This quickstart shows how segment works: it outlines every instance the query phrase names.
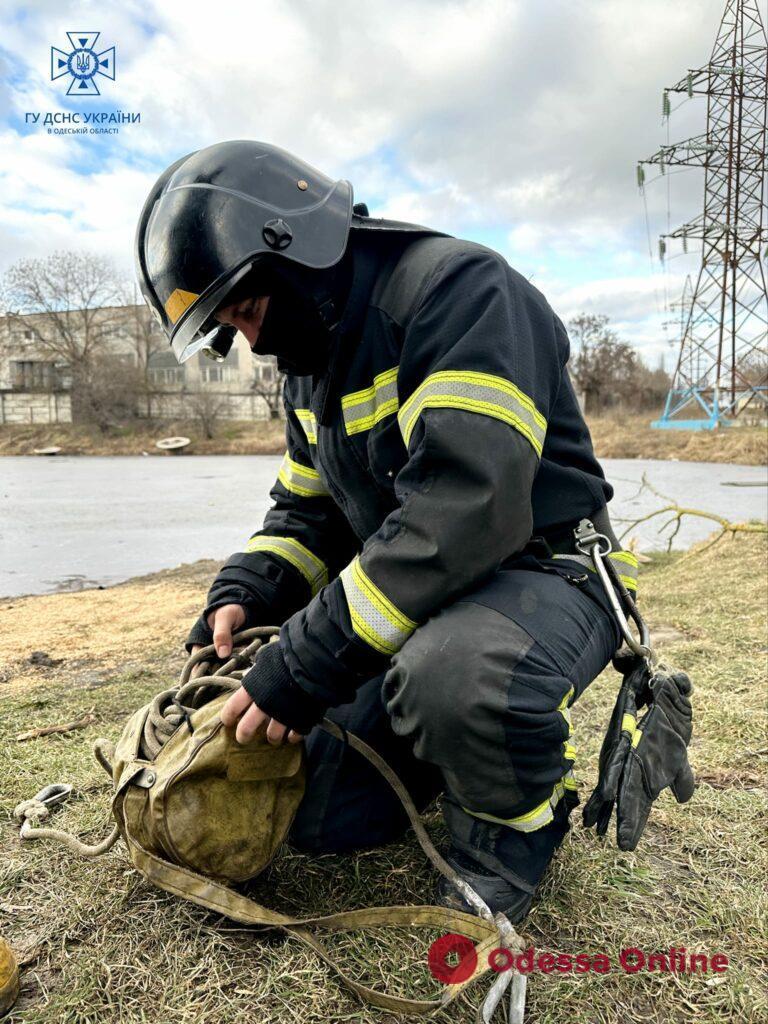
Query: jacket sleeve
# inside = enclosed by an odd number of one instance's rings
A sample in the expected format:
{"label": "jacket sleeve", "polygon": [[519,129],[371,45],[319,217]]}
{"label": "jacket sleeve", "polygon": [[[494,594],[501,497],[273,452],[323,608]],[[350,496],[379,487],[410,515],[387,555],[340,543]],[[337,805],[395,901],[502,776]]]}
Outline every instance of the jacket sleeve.
{"label": "jacket sleeve", "polygon": [[352,700],[357,684],[386,669],[390,660],[419,624],[490,576],[505,558],[526,545],[532,530],[531,491],[545,437],[548,413],[554,403],[567,354],[556,338],[554,316],[542,296],[492,252],[480,249],[455,257],[428,282],[405,331],[398,379],[400,432],[409,457],[394,483],[399,504],[335,581],[320,591],[306,608],[290,618],[281,632],[281,645],[290,674],[306,692],[333,705]]}
{"label": "jacket sleeve", "polygon": [[311,413],[306,410],[294,410],[285,399],[287,450],[270,494],[273,501],[262,528],[252,535],[241,551],[234,553],[223,566],[210,589],[203,619],[214,609],[228,603],[242,604],[246,608],[248,625],[281,623],[298,609],[303,607],[337,574],[359,547],[359,543],[312,463],[309,444],[315,442]]}

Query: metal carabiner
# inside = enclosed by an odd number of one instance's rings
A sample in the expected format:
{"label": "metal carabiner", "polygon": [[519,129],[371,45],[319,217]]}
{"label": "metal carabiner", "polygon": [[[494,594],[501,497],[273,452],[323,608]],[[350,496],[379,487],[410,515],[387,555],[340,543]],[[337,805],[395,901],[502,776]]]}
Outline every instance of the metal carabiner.
{"label": "metal carabiner", "polygon": [[72,792],[73,787],[69,784],[49,784],[41,789],[32,799],[45,805],[46,807],[51,808],[66,801]]}
{"label": "metal carabiner", "polygon": [[589,519],[582,519],[574,531],[576,548],[580,553],[590,557],[614,613],[627,646],[637,655],[645,660],[650,668],[656,660],[650,644],[650,635],[647,625],[630,598],[629,613],[640,633],[640,641],[633,636],[615,586],[608,573],[605,560],[612,550],[612,543],[606,535],[599,533]]}

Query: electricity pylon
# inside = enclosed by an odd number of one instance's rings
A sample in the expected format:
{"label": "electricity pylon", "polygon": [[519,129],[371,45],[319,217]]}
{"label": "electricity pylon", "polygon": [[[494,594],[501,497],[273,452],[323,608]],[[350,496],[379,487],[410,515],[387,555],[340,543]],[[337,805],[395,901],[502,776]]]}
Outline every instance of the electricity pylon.
{"label": "electricity pylon", "polygon": [[666,146],[638,165],[638,183],[644,187],[643,164],[656,164],[663,175],[672,166],[701,167],[705,172],[703,213],[660,239],[660,255],[663,260],[668,238],[681,240],[686,253],[689,240],[702,241],[701,263],[685,317],[676,368],[662,417],[652,425],[670,428],[712,428],[730,423],[750,406],[768,410],[768,288],[765,262],[768,258],[768,217],[766,213],[766,129],[768,118],[768,41],[756,0],[728,0],[708,65],[690,71],[681,81],[663,91],[663,115],[667,119],[671,112],[670,93],[707,96],[707,134]]}

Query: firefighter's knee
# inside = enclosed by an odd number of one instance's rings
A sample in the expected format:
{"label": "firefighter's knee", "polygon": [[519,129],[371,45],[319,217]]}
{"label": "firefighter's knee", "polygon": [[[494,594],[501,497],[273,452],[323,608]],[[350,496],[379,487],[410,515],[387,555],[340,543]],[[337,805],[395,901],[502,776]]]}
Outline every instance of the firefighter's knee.
{"label": "firefighter's knee", "polygon": [[562,775],[563,742],[569,731],[559,707],[568,693],[569,684],[542,655],[527,632],[508,617],[487,606],[467,602],[453,605],[415,631],[394,659],[384,681],[383,694],[394,732],[411,740],[416,757],[440,767],[448,789],[463,806],[503,817],[532,791],[552,786]]}
{"label": "firefighter's knee", "polygon": [[428,759],[427,752],[448,743],[460,732],[464,705],[467,698],[466,688],[457,685],[457,681],[472,673],[473,650],[462,630],[457,629],[456,616],[446,611],[433,618],[414,632],[394,658],[383,683],[383,696],[395,733],[411,737],[414,742],[414,751],[419,758]]}

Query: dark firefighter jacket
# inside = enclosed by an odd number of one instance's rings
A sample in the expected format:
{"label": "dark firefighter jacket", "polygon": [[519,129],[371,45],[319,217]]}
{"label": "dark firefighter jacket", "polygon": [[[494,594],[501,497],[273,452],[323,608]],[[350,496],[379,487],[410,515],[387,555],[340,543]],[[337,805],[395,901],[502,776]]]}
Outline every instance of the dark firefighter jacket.
{"label": "dark firefighter jacket", "polygon": [[[321,376],[286,379],[287,451],[271,494],[274,502],[261,528],[224,566],[212,586],[204,615],[230,601],[247,606],[250,624],[282,622],[281,645],[290,674],[304,690],[331,706],[351,701],[359,683],[385,670],[390,659],[419,624],[493,573],[535,534],[545,535],[603,508],[613,493],[599,466],[566,369],[569,347],[566,331],[541,294],[491,249],[449,237],[379,234],[352,230],[355,277],[327,370]],[[618,566],[631,586],[632,560],[628,553]]]}

